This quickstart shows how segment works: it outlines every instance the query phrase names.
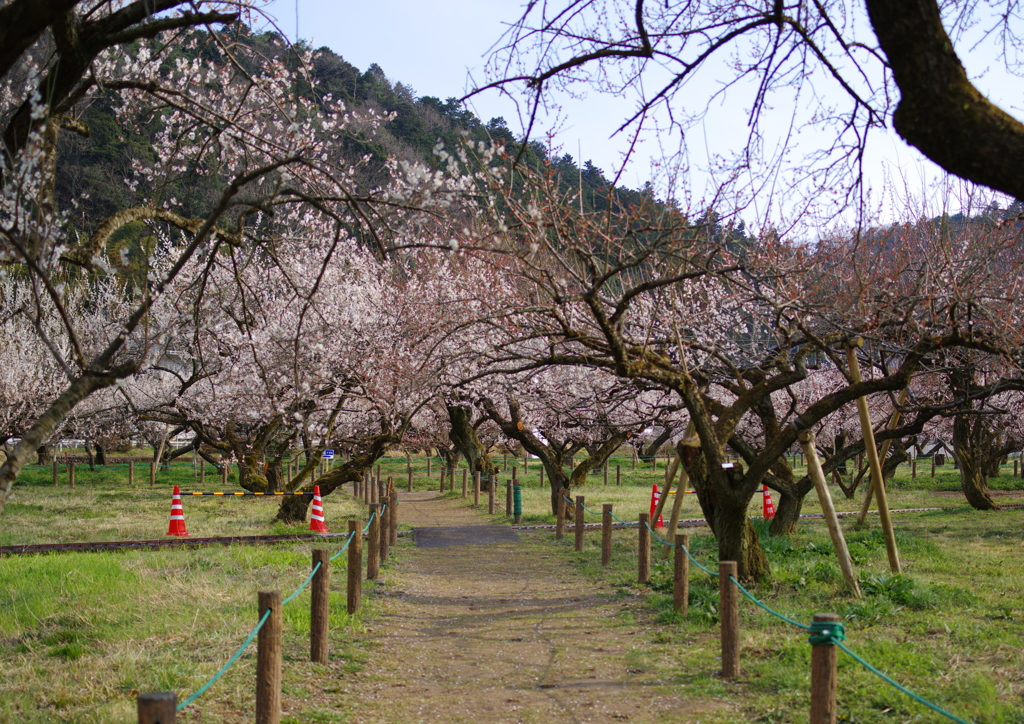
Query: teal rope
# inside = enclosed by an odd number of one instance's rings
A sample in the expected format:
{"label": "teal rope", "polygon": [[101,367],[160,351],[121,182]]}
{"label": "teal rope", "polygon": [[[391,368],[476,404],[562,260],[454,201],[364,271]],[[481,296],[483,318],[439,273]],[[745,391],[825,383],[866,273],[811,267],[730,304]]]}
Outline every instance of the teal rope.
{"label": "teal rope", "polygon": [[[685,546],[680,546],[691,562],[701,570],[710,575],[716,577],[720,575],[718,572],[710,570],[697,561]],[[675,543],[669,543],[660,537],[651,526],[649,522],[644,523],[652,535],[652,536],[664,545],[675,548]],[[744,591],[748,597],[751,595],[744,590]]]}
{"label": "teal rope", "polygon": [[200,689],[176,706],[176,711],[180,711],[187,706],[204,693],[236,662],[268,619],[273,610],[268,608],[263,615],[258,623],[241,646],[223,667],[205,684]]}
{"label": "teal rope", "polygon": [[345,543],[342,547],[337,553],[330,557],[331,562],[345,552],[354,538],[357,533],[353,532],[349,536]]}
{"label": "teal rope", "polygon": [[754,603],[766,611],[780,619],[797,627],[808,631],[812,631],[812,627],[798,622],[785,616],[770,608],[754,596],[741,585],[734,577],[730,576],[730,579],[743,594]]}
{"label": "teal rope", "polygon": [[871,672],[875,674],[892,686],[923,705],[959,724],[969,724],[971,723],[946,711],[903,686],[862,659],[841,642],[836,642],[838,647]]}
{"label": "teal rope", "polygon": [[808,641],[811,645],[837,645],[846,639],[845,630],[842,624],[838,622],[822,621],[812,621],[808,629],[810,633]]}
{"label": "teal rope", "polygon": [[309,575],[301,585],[289,596],[282,602],[282,605],[286,605],[301,593],[309,583],[318,570],[322,567],[322,562],[317,562]]}

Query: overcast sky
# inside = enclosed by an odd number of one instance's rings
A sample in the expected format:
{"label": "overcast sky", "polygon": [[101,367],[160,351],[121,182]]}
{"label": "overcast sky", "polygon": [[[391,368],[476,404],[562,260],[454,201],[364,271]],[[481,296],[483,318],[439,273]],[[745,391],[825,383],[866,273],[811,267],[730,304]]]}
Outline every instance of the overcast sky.
{"label": "overcast sky", "polygon": [[[276,0],[267,7],[281,32],[293,41],[297,33],[316,47],[327,46],[364,72],[371,63],[378,63],[392,81],[410,85],[418,96],[459,97],[483,80],[486,57],[509,24],[518,18],[522,9],[521,0]],[[611,136],[632,107],[631,100],[592,93],[582,99],[565,99],[561,111],[562,120],[556,142],[561,152],[593,162],[609,175],[614,174],[628,145],[627,138]],[[894,197],[887,203],[897,204],[899,194],[919,195],[931,188],[932,208],[943,203],[931,185],[944,174],[891,132],[877,135],[868,159],[868,173],[875,188],[875,204],[884,196]],[[746,131],[743,111],[721,115],[689,136],[689,182],[695,187],[710,185],[705,170],[708,153],[743,140]],[[1020,100],[1024,95],[1020,80],[1001,74],[991,48],[957,46],[973,80],[1008,111],[1020,117]],[[469,106],[485,122],[495,116],[504,116],[515,133],[521,129],[514,105],[493,91],[473,98]],[[656,138],[646,138],[640,146],[640,152],[621,179],[622,184],[637,188],[652,176],[651,161],[662,156]],[[780,213],[761,204],[742,213],[754,225]],[[897,180],[881,191],[886,175]],[[773,198],[783,198],[776,188]]]}

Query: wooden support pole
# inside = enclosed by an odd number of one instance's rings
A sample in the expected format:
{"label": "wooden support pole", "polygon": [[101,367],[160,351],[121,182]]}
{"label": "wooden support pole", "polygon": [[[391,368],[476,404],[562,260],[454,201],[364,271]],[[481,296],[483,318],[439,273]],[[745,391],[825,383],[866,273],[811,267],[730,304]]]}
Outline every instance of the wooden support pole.
{"label": "wooden support pole", "polygon": [[934,450],[931,456],[931,478],[935,478],[936,467],[935,456]]}
{"label": "wooden support pole", "polygon": [[68,466],[69,478],[69,482],[70,488],[75,489],[75,463],[69,463]]}
{"label": "wooden support pole", "polygon": [[228,470],[228,466],[226,462],[222,462],[220,470],[221,478],[221,487],[227,487]]}
{"label": "wooden support pole", "polygon": [[58,462],[55,456],[52,462],[52,476],[53,486],[57,488],[59,481],[59,473]]}
{"label": "wooden support pole", "polygon": [[607,566],[611,563],[612,547],[612,516],[613,504],[602,504],[602,544],[601,548],[602,552],[601,565]]}
{"label": "wooden support pole", "polygon": [[545,481],[544,479],[545,469],[543,465],[541,465],[539,473],[539,479],[540,481],[539,486],[542,490],[545,486]]}
{"label": "wooden support pole", "polygon": [[674,610],[685,616],[688,612],[689,580],[689,558],[686,554],[690,541],[690,535],[678,534],[675,537],[673,579],[673,600]]}
{"label": "wooden support pole", "polygon": [[564,535],[565,517],[565,496],[560,494],[556,503],[556,527],[555,538],[558,540],[562,539]]}
{"label": "wooden support pole", "polygon": [[506,517],[513,517],[514,495],[513,485],[506,481]]}
{"label": "wooden support pole", "polygon": [[137,699],[137,724],[175,724],[176,720],[177,695],[173,692],[151,692],[138,694]]}
{"label": "wooden support pole", "polygon": [[361,520],[348,520],[348,530],[351,540],[348,548],[347,565],[347,611],[350,616],[361,609],[362,554],[362,543]]}
{"label": "wooden support pole", "polygon": [[[908,389],[905,388],[901,391],[896,404],[897,408],[892,413],[887,425],[887,430],[895,429],[899,422],[901,415],[899,408],[905,405],[908,397]],[[871,499],[875,492],[874,476],[873,475],[863,502],[861,512],[858,518],[858,522],[863,525],[870,507]],[[887,457],[891,446],[891,440],[887,440],[883,442],[879,457],[883,464]]]}
{"label": "wooden support pole", "polygon": [[834,506],[823,470],[816,450],[814,433],[809,430],[799,432],[798,437],[807,459],[808,474],[811,478],[816,490],[818,497],[844,579],[849,590],[859,598],[861,594],[854,570],[853,564]]}
{"label": "wooden support pole", "polygon": [[407,469],[407,492],[413,492],[413,470],[410,465]]}
{"label": "wooden support pole", "polygon": [[479,506],[480,499],[481,485],[480,472],[476,471],[473,475],[474,491],[474,505]]}
{"label": "wooden support pole", "polygon": [[[837,724],[837,705],[836,701],[837,681],[837,647],[832,643],[822,645],[812,645],[811,662],[811,702],[809,724]],[[838,623],[841,619],[838,615],[830,613],[814,614],[813,621],[818,622]]]}
{"label": "wooden support pole", "polygon": [[269,608],[270,614],[257,635],[257,649],[255,719],[257,724],[279,724],[281,719],[282,627],[282,596],[279,590],[258,592],[258,614],[260,619]]}
{"label": "wooden support pole", "polygon": [[310,660],[315,663],[326,664],[328,660],[329,642],[329,608],[330,586],[330,555],[326,549],[313,549],[312,554],[312,565],[314,569],[319,564],[319,568],[313,576],[311,583],[310,613],[311,617],[310,628]]}
{"label": "wooden support pole", "polygon": [[621,465],[616,465],[616,486],[621,487]]}
{"label": "wooden support pole", "polygon": [[574,531],[575,547],[575,552],[582,552],[584,540],[584,508],[585,496],[576,496],[575,513],[575,527]]}
{"label": "wooden support pole", "polygon": [[650,578],[650,544],[651,546],[650,530],[648,523],[651,516],[647,513],[639,513],[638,540],[638,584],[647,584]]}
{"label": "wooden support pole", "polygon": [[911,473],[912,479],[916,479],[917,473],[917,459],[913,458],[911,462]]}
{"label": "wooden support pole", "polygon": [[426,475],[429,477],[431,474],[431,457],[427,457],[426,462]]}
{"label": "wooden support pole", "polygon": [[369,506],[369,514],[370,526],[368,531],[367,548],[366,576],[367,580],[376,580],[379,575],[380,553],[379,547],[380,539],[380,521],[379,508],[377,504],[371,503]]}
{"label": "wooden support pole", "polygon": [[[877,499],[880,519],[886,546],[888,559],[891,571],[896,574],[901,573],[901,566],[889,509],[878,450],[875,441],[866,398],[862,396],[857,398],[857,404],[863,438],[867,453],[872,480],[872,485]],[[851,377],[856,384],[862,382],[856,349],[864,343],[858,338],[847,346],[847,358]]]}
{"label": "wooden support pole", "polygon": [[512,472],[512,486],[515,486],[519,484],[517,473],[517,467],[513,465]]}
{"label": "wooden support pole", "polygon": [[503,454],[503,459],[502,470],[503,472],[507,470],[507,452]]}
{"label": "wooden support pole", "polygon": [[739,675],[740,649],[738,607],[738,590],[733,581],[737,572],[737,563],[733,561],[720,561],[719,566],[720,590],[721,652],[722,667],[721,672],[722,678],[734,678]]}
{"label": "wooden support pole", "polygon": [[492,476],[488,483],[488,514],[494,515],[495,511],[495,493],[496,479]]}
{"label": "wooden support pole", "polygon": [[608,465],[606,461],[603,470],[603,483],[606,487],[609,483]]}

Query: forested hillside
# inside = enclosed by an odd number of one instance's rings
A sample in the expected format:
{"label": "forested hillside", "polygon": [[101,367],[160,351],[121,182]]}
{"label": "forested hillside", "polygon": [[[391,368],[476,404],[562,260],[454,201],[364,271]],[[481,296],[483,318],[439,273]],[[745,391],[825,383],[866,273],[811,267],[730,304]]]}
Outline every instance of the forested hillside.
{"label": "forested hillside", "polygon": [[[268,66],[277,62],[289,69],[300,65],[300,74],[309,80],[295,91],[309,99],[342,99],[349,109],[389,115],[391,119],[371,134],[353,130],[337,141],[345,156],[355,159],[368,154],[372,160],[366,171],[365,183],[375,186],[387,157],[438,164],[434,151],[439,143],[451,150],[464,141],[493,141],[512,153],[520,153],[519,143],[503,118],[493,118],[484,123],[452,96],[443,101],[433,96],[417,96],[413,88],[389,77],[378,63],[362,71],[328,48],[291,47],[276,32],[251,33],[243,27],[241,40],[258,52],[238,60],[250,64],[250,57],[262,57]],[[134,203],[124,182],[131,174],[133,160],[151,153],[149,139],[126,134],[118,124],[113,100],[105,98],[79,110],[81,120],[89,127],[89,136],[61,134],[57,200],[63,209],[76,208],[70,216],[78,232],[92,233],[88,219],[102,219]],[[520,161],[536,168],[546,163],[566,189],[582,186],[584,207],[588,210],[605,209],[611,184],[602,171],[587,160],[581,172],[576,160],[568,154],[552,159],[542,143],[530,142]],[[200,216],[221,181],[199,168],[184,186],[180,180],[164,189],[139,189],[154,198],[176,199],[190,215]],[[207,45],[182,39],[167,56],[166,64],[193,61]],[[619,187],[613,195],[619,204],[634,204],[651,195],[650,187],[642,192]],[[146,41],[137,41],[133,48],[140,49]]]}

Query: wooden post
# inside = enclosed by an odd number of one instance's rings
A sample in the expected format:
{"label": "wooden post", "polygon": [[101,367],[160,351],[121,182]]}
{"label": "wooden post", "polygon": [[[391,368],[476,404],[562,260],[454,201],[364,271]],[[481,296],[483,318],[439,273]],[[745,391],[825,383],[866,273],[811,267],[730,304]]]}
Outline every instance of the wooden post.
{"label": "wooden post", "polygon": [[381,523],[379,532],[380,536],[379,544],[380,558],[381,563],[388,561],[390,550],[390,517],[392,510],[386,491],[381,497],[380,513]]}
{"label": "wooden post", "polygon": [[372,502],[369,506],[370,525],[367,542],[367,551],[366,578],[369,580],[376,580],[379,574],[380,552],[379,548],[380,538],[380,523],[379,506]]}
{"label": "wooden post", "polygon": [[504,453],[503,454],[503,461],[502,470],[503,472],[507,470],[507,452],[506,452]]}
{"label": "wooden post", "polygon": [[634,447],[631,451],[632,455],[632,470],[635,471],[636,467],[637,460],[637,456],[635,448]]}
{"label": "wooden post", "polygon": [[[205,460],[202,458],[200,458],[199,475],[199,484],[201,491],[205,486]],[[130,482],[133,476],[132,473],[131,463],[129,463],[129,469],[130,473],[129,477]]]}
{"label": "wooden post", "polygon": [[429,477],[431,473],[431,457],[428,456],[426,462],[426,475]]}
{"label": "wooden post", "polygon": [[607,486],[609,482],[608,465],[606,461],[603,470],[603,482],[604,486]]}
{"label": "wooden post", "polygon": [[539,479],[540,481],[539,486],[542,490],[545,486],[544,477],[545,469],[542,463],[540,468],[539,475]]}
{"label": "wooden post", "polygon": [[936,470],[935,455],[934,450],[931,456],[931,478],[934,478]]}
{"label": "wooden post", "polygon": [[612,516],[613,504],[602,504],[602,553],[601,566],[607,566],[611,563],[612,545]]}
{"label": "wooden post", "polygon": [[348,550],[347,581],[347,611],[350,616],[360,610],[361,604],[362,556],[362,543],[361,520],[348,520],[348,529],[351,539]]}
{"label": "wooden post", "polygon": [[575,515],[575,552],[582,552],[584,540],[584,506],[585,496],[576,496]]}
{"label": "wooden post", "polygon": [[517,467],[513,465],[512,472],[512,485],[513,487],[519,484],[518,480],[517,471]]}
{"label": "wooden post", "polygon": [[443,494],[445,491],[445,470],[443,466],[440,470],[440,474],[439,479],[440,479],[439,486],[439,492]]}
{"label": "wooden post", "polygon": [[75,489],[75,463],[68,463],[69,480],[70,488]]}
{"label": "wooden post", "polygon": [[390,532],[389,530],[390,545],[393,546],[397,545],[398,517],[398,496],[396,490],[391,490],[389,497],[389,504],[391,507],[391,515],[389,516]]}
{"label": "wooden post", "polygon": [[474,491],[474,505],[479,507],[481,487],[480,471],[475,471],[473,475]]}
{"label": "wooden post", "polygon": [[228,467],[226,462],[222,462],[220,470],[221,476],[221,486],[226,488],[227,484],[228,472]]}
{"label": "wooden post", "polygon": [[917,473],[917,459],[913,458],[911,462],[911,471],[912,479],[916,479]]}
{"label": "wooden post", "polygon": [[407,485],[407,492],[413,492],[413,470],[410,465],[407,469],[408,480]]}
{"label": "wooden post", "polygon": [[738,609],[738,590],[733,582],[737,572],[737,563],[733,561],[720,561],[719,566],[720,590],[721,652],[722,665],[721,672],[722,678],[736,678],[739,674],[740,651]]}
{"label": "wooden post", "polygon": [[468,469],[462,469],[462,498],[466,498],[468,494]]}
{"label": "wooden post", "polygon": [[[54,487],[58,487],[59,477],[59,472],[58,463],[56,457],[52,460],[52,478]],[[1016,473],[1016,466],[1015,468],[1015,475]]]}
{"label": "wooden post", "polygon": [[175,692],[152,692],[137,694],[137,724],[176,724],[176,714],[177,698]]}
{"label": "wooden post", "polygon": [[648,524],[650,517],[648,513],[639,513],[638,540],[638,584],[647,584],[650,578],[650,531]]}
{"label": "wooden post", "polygon": [[151,487],[155,486],[156,472],[157,462],[150,462],[150,485]]}
{"label": "wooden post", "polygon": [[[837,647],[833,644],[812,645],[811,662],[811,703],[809,724],[837,724],[836,692],[837,688]],[[840,619],[839,615],[828,613],[820,613],[813,616],[815,622],[839,623]]]}
{"label": "wooden post", "polygon": [[673,600],[674,610],[684,615],[688,614],[689,576],[689,558],[686,554],[690,541],[690,535],[678,534],[675,537],[673,579]]}
{"label": "wooden post", "polygon": [[[891,571],[896,574],[901,573],[901,565],[888,505],[879,454],[875,441],[866,399],[862,396],[856,399],[864,443],[867,451],[873,489],[877,499],[880,520],[886,544],[888,559]],[[847,357],[851,377],[854,383],[861,383],[861,377],[856,349],[864,343],[860,337],[847,345]]]}
{"label": "wooden post", "polygon": [[556,504],[556,527],[555,538],[558,540],[562,539],[564,535],[565,513],[565,499],[563,495],[559,495]]}
{"label": "wooden post", "polygon": [[257,647],[255,720],[257,724],[279,724],[281,717],[281,687],[282,653],[281,639],[282,629],[282,596],[279,590],[258,592],[258,614],[260,619],[269,608],[270,614],[257,635]]}
{"label": "wooden post", "polygon": [[506,481],[506,517],[513,517],[513,506],[514,502],[513,497],[514,496],[513,485]]}
{"label": "wooden post", "polygon": [[314,575],[311,584],[311,595],[310,652],[310,661],[326,665],[328,660],[329,640],[329,602],[330,580],[330,557],[328,551],[324,549],[313,549],[312,554],[312,564],[315,569],[318,563],[319,568]]}
{"label": "wooden post", "polygon": [[616,465],[616,486],[621,487],[621,465]]}
{"label": "wooden post", "polygon": [[814,432],[808,430],[799,432],[798,437],[807,459],[808,473],[814,484],[818,497],[844,579],[848,587],[855,596],[860,597],[861,594],[854,570],[852,561],[838,519],[826,480],[816,449]]}
{"label": "wooden post", "polygon": [[495,511],[495,492],[496,479],[492,476],[488,483],[488,514],[493,515]]}

